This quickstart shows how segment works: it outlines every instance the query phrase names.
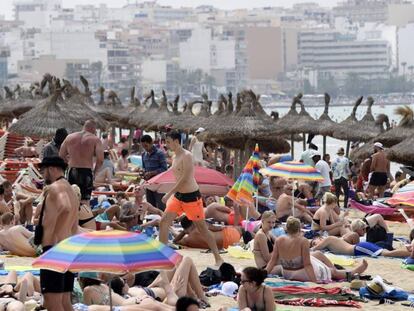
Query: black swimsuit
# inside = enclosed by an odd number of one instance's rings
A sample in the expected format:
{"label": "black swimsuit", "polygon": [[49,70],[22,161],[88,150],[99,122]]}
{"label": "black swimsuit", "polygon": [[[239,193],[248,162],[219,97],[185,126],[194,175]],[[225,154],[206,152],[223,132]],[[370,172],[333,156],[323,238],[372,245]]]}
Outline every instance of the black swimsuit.
{"label": "black swimsuit", "polygon": [[[313,219],[313,223],[314,222],[318,225],[320,226],[320,219]],[[326,225],[327,226],[328,226],[332,224],[330,220],[328,219],[327,218]]]}
{"label": "black swimsuit", "polygon": [[[256,303],[254,303],[253,307],[250,307],[250,310],[253,311],[265,311],[266,309],[265,295],[264,290],[265,292],[265,285],[263,288],[263,307],[260,307],[262,308],[256,306]],[[250,305],[248,300],[248,296],[246,291],[246,297],[248,308]]]}

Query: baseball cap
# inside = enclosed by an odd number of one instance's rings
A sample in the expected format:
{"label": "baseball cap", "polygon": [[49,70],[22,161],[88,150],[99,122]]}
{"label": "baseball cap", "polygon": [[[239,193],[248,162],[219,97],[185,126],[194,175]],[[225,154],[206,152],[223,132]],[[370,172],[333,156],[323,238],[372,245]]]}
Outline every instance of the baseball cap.
{"label": "baseball cap", "polygon": [[194,132],[196,133],[200,133],[205,131],[205,129],[201,127],[200,127]]}
{"label": "baseball cap", "polygon": [[384,148],[383,144],[379,142],[375,142],[374,145],[374,147],[381,148],[379,149],[384,149]]}
{"label": "baseball cap", "polygon": [[208,292],[211,293],[219,293],[225,296],[231,297],[235,297],[237,294],[238,289],[238,285],[234,282],[230,281],[223,283],[221,289],[214,289]]}

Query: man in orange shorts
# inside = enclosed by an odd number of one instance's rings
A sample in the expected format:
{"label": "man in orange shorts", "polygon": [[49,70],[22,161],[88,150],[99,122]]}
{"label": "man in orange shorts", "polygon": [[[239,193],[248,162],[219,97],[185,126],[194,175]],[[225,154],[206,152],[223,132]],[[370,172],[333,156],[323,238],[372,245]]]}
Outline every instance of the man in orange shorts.
{"label": "man in orange shorts", "polygon": [[215,257],[216,265],[220,266],[223,262],[212,234],[208,229],[205,219],[203,205],[198,185],[194,177],[194,170],[192,154],[181,146],[181,134],[172,130],[166,136],[166,144],[169,149],[175,153],[172,165],[172,170],[176,179],[176,183],[172,189],[162,197],[162,202],[166,204],[166,208],[160,222],[160,227],[159,240],[166,245],[168,242],[168,235],[169,229],[173,221],[180,215],[185,213],[188,219],[192,220],[211,250]]}
{"label": "man in orange shorts", "polygon": [[[209,247],[201,234],[194,225],[193,221],[189,220],[185,215],[180,221],[182,226],[184,230],[177,235],[174,240],[174,243],[187,247],[208,249]],[[230,246],[234,244],[239,243],[241,238],[241,228],[237,228],[232,226],[224,226],[209,225],[209,229],[212,233],[215,241],[219,249],[226,249]]]}

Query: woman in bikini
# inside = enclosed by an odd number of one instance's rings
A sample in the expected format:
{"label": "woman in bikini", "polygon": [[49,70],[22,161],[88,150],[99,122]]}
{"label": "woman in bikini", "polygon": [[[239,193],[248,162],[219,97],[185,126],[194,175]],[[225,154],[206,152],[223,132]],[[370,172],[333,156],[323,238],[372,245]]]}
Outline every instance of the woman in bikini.
{"label": "woman in bikini", "polygon": [[266,268],[268,272],[272,271],[276,264],[282,265],[282,274],[285,279],[298,281],[325,282],[335,279],[341,280],[351,278],[354,274],[364,272],[368,265],[365,260],[352,271],[338,270],[332,263],[323,253],[319,252],[310,253],[310,245],[308,240],[302,235],[301,226],[299,219],[290,216],[287,221],[286,228],[287,236],[277,237],[271,259]]}
{"label": "woman in bikini", "polygon": [[[271,233],[271,231],[274,226],[276,222],[276,215],[271,211],[265,211],[262,215],[261,223],[261,227],[256,234],[254,240],[254,250],[253,248],[254,257],[257,268],[264,269],[270,260],[273,251],[273,247],[275,240],[274,236]],[[280,274],[280,266],[275,266],[275,268],[269,273],[274,274]]]}
{"label": "woman in bikini", "polygon": [[241,278],[241,287],[240,287],[237,300],[238,304],[239,310],[244,311],[244,310],[255,311],[274,311],[276,308],[272,291],[268,286],[263,285],[263,282],[267,276],[267,271],[258,269],[254,267],[247,267],[242,271]]}
{"label": "woman in bikini", "polygon": [[316,212],[313,217],[312,226],[312,230],[322,231],[326,231],[329,235],[338,236],[342,236],[350,232],[349,225],[347,221],[342,219],[336,214],[335,209],[337,206],[337,200],[336,196],[329,192],[326,192],[322,198],[323,204]]}

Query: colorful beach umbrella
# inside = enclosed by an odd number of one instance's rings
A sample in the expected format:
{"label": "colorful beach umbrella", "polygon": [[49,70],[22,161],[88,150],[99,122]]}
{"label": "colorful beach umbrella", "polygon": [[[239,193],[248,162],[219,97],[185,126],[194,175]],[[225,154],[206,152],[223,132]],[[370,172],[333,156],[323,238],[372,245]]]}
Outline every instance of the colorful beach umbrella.
{"label": "colorful beach umbrella", "polygon": [[[218,171],[211,169],[199,166],[194,166],[194,176],[196,181],[199,186],[201,193],[207,195],[225,195],[230,187],[233,185],[234,181],[230,178]],[[166,193],[172,189],[176,185],[176,180],[172,170],[169,170],[156,176],[147,181],[145,185],[149,190],[156,191],[160,193]]]}
{"label": "colorful beach umbrella", "polygon": [[[294,180],[317,181],[323,181],[322,175],[313,167],[305,164],[301,162],[291,161],[281,162],[277,163],[265,168],[260,171],[263,175],[270,176],[276,176]],[[294,187],[292,187],[292,214],[294,217]]]}
{"label": "colorful beach umbrella", "polygon": [[243,170],[241,174],[233,186],[227,194],[229,198],[238,204],[250,204],[254,203],[253,194],[258,191],[258,187],[260,176],[259,172],[261,167],[260,163],[259,150],[258,144],[252,154]]}
{"label": "colorful beach umbrella", "polygon": [[89,232],[77,235],[64,240],[55,246],[38,258],[32,264],[33,267],[51,270],[63,273],[67,271],[76,272],[88,271],[93,272],[105,272],[117,274],[133,273],[144,270],[153,269],[167,269],[172,268],[181,261],[182,256],[169,247],[145,235],[125,231],[109,230]]}

